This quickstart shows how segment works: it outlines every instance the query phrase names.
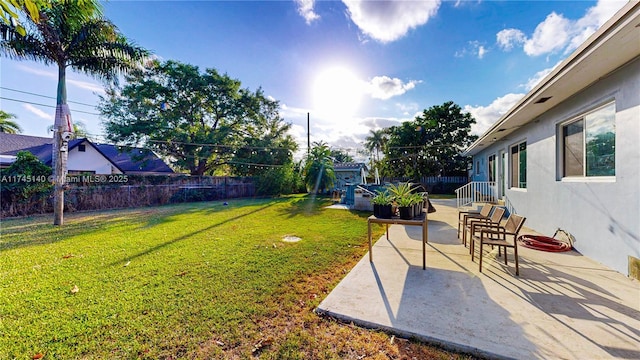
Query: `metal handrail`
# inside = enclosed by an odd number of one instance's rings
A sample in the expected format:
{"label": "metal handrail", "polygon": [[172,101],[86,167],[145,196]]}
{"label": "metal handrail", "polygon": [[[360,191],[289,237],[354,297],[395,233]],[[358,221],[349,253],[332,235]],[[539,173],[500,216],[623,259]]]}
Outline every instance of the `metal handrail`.
{"label": "metal handrail", "polygon": [[359,189],[373,196],[377,195],[377,194],[359,185],[358,186],[357,184],[356,189]]}
{"label": "metal handrail", "polygon": [[457,206],[458,208],[471,205],[476,202],[485,203],[497,203],[497,191],[496,182],[492,181],[488,181],[486,182],[471,182],[455,190],[456,194]]}

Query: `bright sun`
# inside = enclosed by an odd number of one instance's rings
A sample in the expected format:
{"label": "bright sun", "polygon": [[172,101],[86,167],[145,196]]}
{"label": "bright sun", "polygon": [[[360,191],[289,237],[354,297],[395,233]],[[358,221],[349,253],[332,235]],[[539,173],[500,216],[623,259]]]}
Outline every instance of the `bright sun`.
{"label": "bright sun", "polygon": [[363,86],[362,81],[357,78],[354,73],[347,69],[342,67],[332,67],[326,69],[318,74],[315,80],[313,93],[315,109],[322,116],[330,117],[334,120],[343,119],[347,119],[353,117],[358,109],[363,91]]}

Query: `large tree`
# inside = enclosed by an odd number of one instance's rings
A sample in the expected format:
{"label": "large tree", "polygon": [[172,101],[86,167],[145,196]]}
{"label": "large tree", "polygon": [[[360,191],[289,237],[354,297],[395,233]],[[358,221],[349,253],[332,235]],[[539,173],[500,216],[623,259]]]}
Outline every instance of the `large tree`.
{"label": "large tree", "polygon": [[16,118],[15,114],[8,113],[4,111],[0,110],[0,132],[14,134],[20,133],[22,131],[20,126],[16,122],[12,120]]}
{"label": "large tree", "polygon": [[387,146],[385,173],[392,176],[399,176],[412,177],[417,180],[423,176],[449,176],[466,175],[467,159],[460,155],[463,149],[469,146],[478,137],[470,134],[471,126],[476,120],[468,113],[463,112],[459,106],[451,101],[426,109],[412,121],[405,122],[388,130],[390,134]]}
{"label": "large tree", "polygon": [[[256,92],[241,88],[241,82],[213,69],[207,69],[202,73],[197,66],[172,61],[162,63],[155,61],[126,77],[126,85],[120,88],[107,89],[107,95],[101,98],[99,108],[105,120],[104,125],[108,138],[119,143],[144,145],[170,160],[176,167],[197,176],[232,166],[239,170],[240,165],[231,162],[236,158],[256,163],[266,161],[262,157],[267,156],[259,149],[274,147],[292,148],[292,139],[281,138],[288,127],[283,124],[278,112],[278,102],[265,96],[260,88]],[[276,153],[276,158],[288,157],[288,151]]]}
{"label": "large tree", "polygon": [[20,35],[20,29],[13,22],[0,24],[3,36],[0,50],[4,55],[14,59],[39,61],[49,65],[55,65],[58,69],[58,83],[53,147],[54,191],[54,224],[63,225],[64,191],[67,169],[67,155],[65,143],[73,129],[69,108],[67,104],[66,73],[68,68],[75,70],[105,81],[116,81],[119,74],[126,73],[137,67],[148,55],[147,51],[133,44],[124,37],[113,23],[103,17],[99,0],[61,0],[48,3],[51,7],[41,9],[37,17],[27,16],[24,23],[25,35]]}
{"label": "large tree", "polygon": [[293,168],[293,153],[298,149],[298,145],[292,136],[288,133],[291,128],[291,124],[284,122],[279,113],[279,103],[264,97],[259,90],[247,104],[249,110],[250,119],[241,127],[237,131],[238,146],[229,162],[229,167],[234,175],[251,176],[260,176],[267,173],[273,173],[273,169],[285,166]]}

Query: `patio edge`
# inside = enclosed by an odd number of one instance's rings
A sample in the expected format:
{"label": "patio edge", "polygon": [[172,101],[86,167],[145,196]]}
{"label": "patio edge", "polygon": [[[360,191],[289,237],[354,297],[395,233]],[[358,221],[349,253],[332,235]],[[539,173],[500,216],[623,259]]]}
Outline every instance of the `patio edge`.
{"label": "patio edge", "polygon": [[317,315],[323,317],[329,317],[342,322],[354,324],[365,329],[378,330],[404,338],[409,339],[415,339],[424,343],[437,346],[447,350],[457,352],[488,359],[509,360],[519,360],[516,358],[508,357],[476,348],[424,335],[409,331],[402,330],[388,326],[378,324],[325,310],[321,309],[319,305],[312,311]]}

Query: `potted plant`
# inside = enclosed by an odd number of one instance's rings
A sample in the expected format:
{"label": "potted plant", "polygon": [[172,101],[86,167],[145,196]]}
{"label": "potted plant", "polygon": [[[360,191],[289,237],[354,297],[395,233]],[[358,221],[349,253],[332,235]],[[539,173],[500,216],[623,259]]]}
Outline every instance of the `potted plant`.
{"label": "potted plant", "polygon": [[372,205],[373,203],[374,216],[381,218],[391,218],[393,214],[392,210],[392,206],[393,198],[389,193],[390,192],[386,191],[377,191],[377,193],[371,200]]}
{"label": "potted plant", "polygon": [[[415,199],[413,192],[414,188],[408,183],[400,183],[397,185],[391,184],[387,187],[389,192],[393,197],[395,202],[398,207],[399,214],[402,219],[413,219],[413,207]],[[410,207],[410,209],[402,209],[406,207]]]}
{"label": "potted plant", "polygon": [[415,198],[411,194],[396,198],[395,201],[398,207],[399,215],[401,219],[408,220],[412,219],[414,216],[414,206],[413,208]]}
{"label": "potted plant", "polygon": [[424,205],[424,199],[422,194],[420,193],[414,193],[412,195],[414,203],[414,217],[421,216]]}

